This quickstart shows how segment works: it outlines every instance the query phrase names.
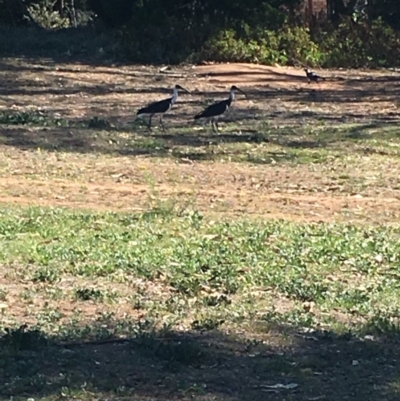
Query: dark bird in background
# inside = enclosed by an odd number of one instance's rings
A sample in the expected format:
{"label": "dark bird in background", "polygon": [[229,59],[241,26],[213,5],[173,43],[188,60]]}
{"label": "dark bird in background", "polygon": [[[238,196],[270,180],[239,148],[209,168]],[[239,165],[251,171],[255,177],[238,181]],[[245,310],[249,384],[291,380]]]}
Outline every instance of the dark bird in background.
{"label": "dark bird in background", "polygon": [[325,78],[318,75],[311,71],[307,68],[304,69],[304,70],[308,79],[308,84],[311,84],[309,83],[314,82],[318,84],[319,86],[319,80],[321,80],[325,81]]}
{"label": "dark bird in background", "polygon": [[230,89],[230,94],[228,99],[215,103],[207,107],[206,109],[195,116],[194,119],[197,120],[201,118],[211,118],[211,125],[214,132],[218,132],[218,118],[222,115],[228,110],[232,103],[235,97],[235,91],[239,91],[246,96],[244,92],[236,86],[232,86]]}
{"label": "dark bird in background", "polygon": [[166,112],[170,110],[177,100],[178,96],[178,91],[180,90],[190,94],[191,93],[180,85],[175,85],[173,92],[173,96],[169,98],[151,103],[145,107],[141,108],[137,113],[137,119],[147,114],[151,115],[150,116],[148,126],[151,131],[151,127],[152,117],[156,114],[160,114],[160,122],[164,131],[165,127],[163,121],[163,117]]}

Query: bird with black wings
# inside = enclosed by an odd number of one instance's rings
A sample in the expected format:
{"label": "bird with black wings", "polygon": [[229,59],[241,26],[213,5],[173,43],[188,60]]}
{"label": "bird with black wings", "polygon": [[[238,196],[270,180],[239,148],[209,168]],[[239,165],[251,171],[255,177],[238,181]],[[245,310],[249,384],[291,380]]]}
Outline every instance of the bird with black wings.
{"label": "bird with black wings", "polygon": [[304,68],[304,70],[306,74],[308,80],[308,84],[311,84],[309,83],[314,82],[318,84],[319,86],[319,81],[321,80],[325,81],[327,79],[325,78],[320,76],[311,71],[307,68]]}
{"label": "bird with black wings", "polygon": [[152,117],[156,114],[160,114],[160,124],[165,132],[165,127],[163,121],[163,117],[165,113],[171,109],[177,100],[178,96],[178,91],[180,90],[190,94],[191,93],[180,85],[175,85],[173,92],[173,96],[169,98],[151,103],[144,107],[138,110],[137,114],[137,118],[139,118],[146,114],[150,116],[148,126],[151,131],[151,127]]}
{"label": "bird with black wings", "polygon": [[230,89],[230,94],[228,99],[217,102],[212,104],[205,109],[194,117],[195,121],[201,118],[210,118],[212,128],[214,132],[218,132],[218,119],[227,111],[228,111],[235,97],[235,91],[239,91],[246,96],[244,92],[236,86],[234,84]]}

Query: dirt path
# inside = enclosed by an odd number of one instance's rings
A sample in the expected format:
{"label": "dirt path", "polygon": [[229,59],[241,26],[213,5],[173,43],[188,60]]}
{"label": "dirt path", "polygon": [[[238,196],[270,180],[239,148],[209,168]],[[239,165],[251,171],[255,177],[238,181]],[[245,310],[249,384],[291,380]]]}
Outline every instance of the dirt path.
{"label": "dirt path", "polygon": [[[124,177],[116,175],[114,180],[95,180],[95,182],[76,182],[60,179],[47,180],[7,177],[0,178],[1,203],[27,205],[58,206],[81,209],[139,211],[151,207],[174,208],[181,210],[194,208],[206,213],[216,213],[228,216],[252,215],[301,221],[358,221],[395,222],[400,216],[400,201],[398,197],[339,194],[335,196],[327,191],[312,194],[305,187],[294,185],[290,188],[278,187],[272,187],[268,180],[255,179],[256,175],[246,177],[244,168],[241,175],[228,177],[225,173],[219,174],[221,167],[214,165],[209,168],[208,174],[202,169],[202,185],[194,174],[190,176],[192,184],[187,179],[183,182],[143,183],[124,183],[119,181]],[[285,178],[290,182],[294,175]]]}

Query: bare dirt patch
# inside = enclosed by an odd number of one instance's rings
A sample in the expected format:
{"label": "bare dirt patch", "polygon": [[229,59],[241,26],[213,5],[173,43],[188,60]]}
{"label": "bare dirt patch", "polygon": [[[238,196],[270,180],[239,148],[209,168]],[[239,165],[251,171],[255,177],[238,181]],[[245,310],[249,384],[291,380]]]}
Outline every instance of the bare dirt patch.
{"label": "bare dirt patch", "polygon": [[284,190],[262,181],[251,184],[231,181],[221,185],[218,180],[223,181],[223,174],[219,178],[214,165],[203,179],[211,178],[206,185],[167,183],[154,186],[150,184],[125,184],[112,181],[100,183],[78,183],[66,181],[45,181],[28,179],[0,178],[0,188],[3,194],[1,199],[3,203],[18,205],[54,206],[98,210],[144,211],[151,207],[159,207],[183,209],[197,209],[207,214],[215,213],[230,216],[252,215],[301,221],[349,221],[396,222],[400,215],[398,198],[376,197],[358,195],[333,196],[328,193],[309,194],[307,190],[296,187]]}

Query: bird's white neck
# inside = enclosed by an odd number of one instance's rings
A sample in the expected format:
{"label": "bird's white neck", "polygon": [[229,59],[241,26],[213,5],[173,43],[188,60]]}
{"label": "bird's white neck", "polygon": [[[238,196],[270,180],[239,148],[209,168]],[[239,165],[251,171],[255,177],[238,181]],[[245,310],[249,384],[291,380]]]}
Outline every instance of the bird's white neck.
{"label": "bird's white neck", "polygon": [[171,101],[172,105],[175,103],[178,97],[178,89],[175,87],[174,87],[172,99]]}
{"label": "bird's white neck", "polygon": [[235,98],[235,91],[236,90],[232,89],[230,91],[230,98],[232,102]]}

